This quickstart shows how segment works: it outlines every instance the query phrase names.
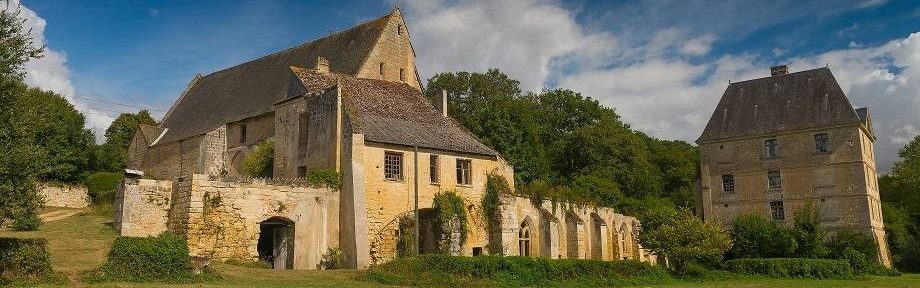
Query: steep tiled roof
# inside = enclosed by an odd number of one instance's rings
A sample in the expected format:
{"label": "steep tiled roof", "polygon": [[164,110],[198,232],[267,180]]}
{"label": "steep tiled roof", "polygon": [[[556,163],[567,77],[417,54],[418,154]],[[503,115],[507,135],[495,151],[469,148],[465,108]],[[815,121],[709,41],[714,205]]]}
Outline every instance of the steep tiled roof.
{"label": "steep tiled roof", "polygon": [[698,141],[702,142],[732,137],[763,134],[836,125],[856,124],[860,123],[860,118],[828,68],[820,68],[805,71],[733,83],[728,86]]}
{"label": "steep tiled roof", "polygon": [[371,79],[356,78],[344,75],[318,72],[314,70],[292,67],[291,71],[301,80],[308,93],[314,93],[334,88],[337,84],[342,88],[343,102],[353,130],[364,134],[365,141],[413,146],[484,155],[497,156],[497,152],[483,144],[471,133],[450,117],[444,117],[427,99],[418,89],[403,83]]}
{"label": "steep tiled roof", "polygon": [[226,123],[260,115],[271,111],[273,104],[287,93],[290,76],[289,66],[314,67],[319,56],[328,59],[331,71],[353,75],[357,73],[372,50],[392,14],[383,17],[335,34],[309,42],[205,76],[193,83],[184,96],[180,98],[161,125],[169,130],[160,142],[165,143],[208,132]]}

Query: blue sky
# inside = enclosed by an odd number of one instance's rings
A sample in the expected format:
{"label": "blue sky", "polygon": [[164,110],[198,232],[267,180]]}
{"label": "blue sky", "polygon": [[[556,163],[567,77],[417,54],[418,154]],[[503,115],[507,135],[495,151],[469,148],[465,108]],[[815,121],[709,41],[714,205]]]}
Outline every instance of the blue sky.
{"label": "blue sky", "polygon": [[70,95],[77,108],[90,114],[90,125],[101,134],[113,114],[142,107],[152,108],[155,115],[162,115],[196,72],[205,74],[301,43],[382,15],[398,4],[405,15],[423,79],[441,71],[501,69],[519,80],[530,90],[561,87],[580,91],[616,109],[635,128],[661,138],[695,141],[728,81],[767,76],[769,66],[785,62],[793,72],[829,65],[856,106],[869,106],[880,135],[877,150],[883,172],[894,161],[897,148],[920,131],[920,80],[920,34],[912,34],[920,30],[920,1],[865,0],[851,1],[696,1],[550,1],[528,0],[490,1],[479,0],[437,1],[398,0],[386,1],[95,1],[91,2],[23,0],[39,40],[48,46],[50,55],[27,68],[29,83]]}

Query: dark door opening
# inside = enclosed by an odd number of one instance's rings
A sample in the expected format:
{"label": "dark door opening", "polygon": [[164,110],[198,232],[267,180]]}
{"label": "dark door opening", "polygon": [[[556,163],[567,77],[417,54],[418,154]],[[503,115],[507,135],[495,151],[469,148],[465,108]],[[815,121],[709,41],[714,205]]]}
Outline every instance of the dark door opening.
{"label": "dark door opening", "polygon": [[294,235],[294,223],[288,219],[277,217],[273,217],[260,223],[260,233],[257,245],[257,249],[259,256],[259,260],[267,263],[274,269],[293,269]]}

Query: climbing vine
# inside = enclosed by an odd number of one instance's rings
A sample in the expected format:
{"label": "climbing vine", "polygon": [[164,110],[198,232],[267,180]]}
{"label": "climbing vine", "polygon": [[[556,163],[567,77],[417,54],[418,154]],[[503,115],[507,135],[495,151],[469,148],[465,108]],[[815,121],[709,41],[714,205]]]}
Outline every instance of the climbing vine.
{"label": "climbing vine", "polygon": [[486,186],[481,204],[483,213],[483,218],[486,224],[486,230],[490,236],[488,248],[490,254],[496,254],[501,252],[500,239],[492,239],[498,236],[496,232],[498,230],[500,215],[499,209],[500,205],[500,197],[503,195],[511,195],[512,193],[510,186],[505,178],[496,174],[488,174],[487,179]]}
{"label": "climbing vine", "polygon": [[399,218],[399,233],[396,244],[397,250],[397,258],[403,258],[417,255],[418,250],[415,235],[416,223],[413,214],[405,214]]}
{"label": "climbing vine", "polygon": [[456,222],[460,238],[460,245],[465,243],[468,232],[467,215],[465,205],[462,198],[454,191],[442,191],[435,195],[433,201],[433,208],[435,216],[435,223],[434,227],[435,231],[435,235],[439,235],[446,240],[441,243],[441,248],[442,252],[450,252],[451,243],[452,224]]}

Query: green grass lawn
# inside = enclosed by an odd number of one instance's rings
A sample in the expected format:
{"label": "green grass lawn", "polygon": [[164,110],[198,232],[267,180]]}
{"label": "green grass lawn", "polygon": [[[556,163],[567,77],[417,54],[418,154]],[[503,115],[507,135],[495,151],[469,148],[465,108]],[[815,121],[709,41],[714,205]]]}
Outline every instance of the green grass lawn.
{"label": "green grass lawn", "polygon": [[[212,265],[223,279],[212,283],[178,284],[148,283],[99,283],[91,284],[83,283],[80,276],[96,269],[104,263],[106,254],[116,236],[110,217],[90,215],[86,213],[64,219],[43,224],[39,231],[26,232],[0,231],[0,237],[42,237],[48,239],[53,263],[55,270],[62,273],[70,283],[66,286],[111,287],[335,287],[339,288],[352,287],[380,287],[384,285],[356,280],[364,272],[353,270],[321,271],[276,270],[249,268],[219,263]],[[650,287],[730,287],[734,288],[757,287],[862,287],[880,288],[889,287],[920,287],[920,274],[906,274],[900,277],[873,277],[862,280],[813,280],[748,278],[698,283],[682,281],[669,285],[659,285]],[[46,287],[55,285],[47,284],[24,283],[23,286],[34,287]]]}

